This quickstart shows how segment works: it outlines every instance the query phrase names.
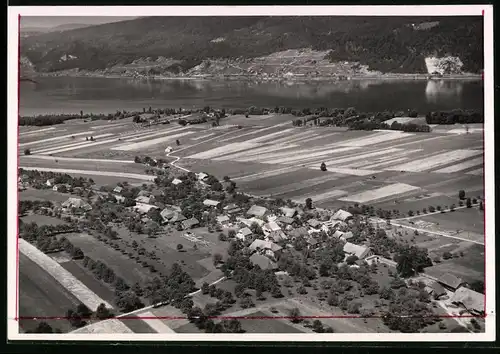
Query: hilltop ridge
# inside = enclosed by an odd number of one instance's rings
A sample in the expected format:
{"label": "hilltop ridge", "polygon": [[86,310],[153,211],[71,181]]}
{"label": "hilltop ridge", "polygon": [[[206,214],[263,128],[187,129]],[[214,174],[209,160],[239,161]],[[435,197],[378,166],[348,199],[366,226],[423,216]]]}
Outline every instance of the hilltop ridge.
{"label": "hilltop ridge", "polygon": [[[331,64],[339,65],[343,63],[350,66],[345,75],[358,72],[422,74],[429,73],[426,58],[451,58],[447,62],[461,65],[444,65],[444,73],[480,73],[483,67],[482,17],[441,17],[437,18],[393,17],[341,17],[149,17],[76,29],[55,33],[46,33],[21,39],[21,52],[25,62],[30,62],[38,73],[53,73],[68,70],[109,73],[119,75],[131,70],[144,75],[174,76],[195,74],[202,75],[215,72],[219,75],[250,74],[249,68],[242,68],[242,64],[247,63],[254,66],[265,58],[278,59],[277,63],[266,63],[267,67],[253,70],[255,75],[269,71],[269,65],[274,65],[279,76],[294,71],[297,65],[311,67],[305,74],[317,71],[321,74],[322,68]],[[281,60],[280,54],[290,50],[310,51],[311,57],[297,63],[293,60]]]}

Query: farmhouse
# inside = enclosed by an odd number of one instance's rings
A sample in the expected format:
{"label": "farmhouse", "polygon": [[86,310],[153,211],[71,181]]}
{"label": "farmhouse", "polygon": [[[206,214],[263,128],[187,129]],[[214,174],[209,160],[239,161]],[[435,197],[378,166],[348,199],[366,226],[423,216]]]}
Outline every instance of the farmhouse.
{"label": "farmhouse", "polygon": [[113,190],[113,192],[119,194],[123,191],[123,187],[119,186],[116,186]]}
{"label": "farmhouse", "polygon": [[149,210],[153,209],[159,209],[156,206],[148,204],[136,204],[133,208],[140,214],[145,214],[149,212]]}
{"label": "farmhouse", "polygon": [[145,204],[150,204],[151,200],[151,197],[149,196],[139,196],[135,199],[136,203]]}
{"label": "farmhouse", "polygon": [[309,248],[314,249],[318,248],[320,245],[320,243],[313,237],[308,237],[306,241],[308,245]]}
{"label": "farmhouse", "polygon": [[270,221],[262,226],[262,230],[265,236],[268,236],[271,232],[276,231],[280,231],[281,229],[279,225],[275,222],[274,221]]}
{"label": "farmhouse", "polygon": [[199,221],[195,218],[189,218],[191,219],[187,219],[181,222],[181,224],[184,230],[193,228],[194,227],[199,225]]}
{"label": "farmhouse", "polygon": [[232,203],[223,208],[223,209],[226,213],[231,214],[229,215],[235,214],[241,211],[241,207],[240,209],[236,204]]}
{"label": "farmhouse", "polygon": [[255,253],[250,257],[250,261],[251,261],[253,265],[258,265],[261,269],[265,270],[269,269],[274,270],[278,268],[277,264],[269,259],[268,257],[261,255],[257,253]]}
{"label": "farmhouse", "polygon": [[355,256],[360,260],[365,258],[373,254],[373,253],[369,247],[362,246],[353,244],[348,242],[346,242],[343,249],[344,253],[346,253],[346,258],[350,256]]}
{"label": "farmhouse", "polygon": [[293,230],[289,233],[292,238],[293,239],[299,237],[304,237],[309,235],[308,233],[308,229],[304,227],[300,227]]}
{"label": "farmhouse", "polygon": [[182,181],[180,179],[174,178],[171,183],[175,185],[178,185],[182,183]]}
{"label": "farmhouse", "polygon": [[277,217],[276,222],[287,225],[293,224],[294,220],[292,217],[282,216],[278,218]]}
{"label": "farmhouse", "polygon": [[150,192],[146,190],[143,190],[139,191],[139,192],[137,196],[139,197],[146,196],[144,197],[149,197],[151,196],[151,192]]}
{"label": "farmhouse", "polygon": [[48,187],[52,187],[54,185],[55,181],[55,179],[54,178],[50,178],[52,179],[48,179],[46,182],[46,184]]}
{"label": "farmhouse", "polygon": [[240,229],[236,235],[236,239],[237,238],[244,241],[248,236],[252,235],[252,231],[247,227]]}
{"label": "farmhouse", "polygon": [[431,291],[431,295],[437,300],[440,297],[447,294],[446,291],[443,286],[436,282],[433,282],[430,287]]}
{"label": "farmhouse", "polygon": [[57,184],[53,186],[52,190],[57,192],[61,192],[62,193],[67,191],[68,189],[66,185],[64,184]]}
{"label": "farmhouse", "polygon": [[70,198],[64,202],[61,206],[68,211],[70,211],[74,210],[78,212],[79,211],[83,211],[83,212],[92,210],[92,207],[86,202],[81,199],[77,198]]}
{"label": "farmhouse", "polygon": [[216,218],[218,223],[222,225],[225,225],[229,224],[230,220],[230,218],[229,217],[225,215],[220,215],[222,216],[217,216]]}
{"label": "farmhouse", "polygon": [[269,250],[273,252],[277,252],[283,249],[282,248],[282,247],[272,242],[258,239],[255,239],[249,247],[250,250],[255,252],[256,251],[260,249],[261,250]]}
{"label": "farmhouse", "polygon": [[262,227],[264,225],[264,221],[253,217],[249,219],[241,218],[240,218],[237,220],[249,227],[254,223],[256,223],[260,226]]}
{"label": "farmhouse", "polygon": [[208,177],[209,176],[205,173],[202,172],[198,173],[197,172],[196,176],[199,181],[202,181]]}
{"label": "farmhouse", "polygon": [[342,224],[342,221],[338,220],[331,220],[323,222],[322,229],[323,231],[327,232],[331,229],[335,228]]}
{"label": "farmhouse", "polygon": [[168,222],[171,218],[175,215],[176,211],[171,209],[172,208],[166,207],[160,213],[160,214],[162,218],[164,223]]}
{"label": "farmhouse", "polygon": [[484,314],[485,310],[484,303],[485,295],[474,291],[465,287],[460,287],[454,294],[452,298],[451,297],[451,302],[462,306],[473,315],[480,315]]}
{"label": "farmhouse", "polygon": [[258,217],[263,217],[267,212],[268,211],[267,208],[261,206],[255,205],[254,205],[247,211],[247,215]]}
{"label": "farmhouse", "polygon": [[126,199],[125,197],[118,195],[113,195],[117,202],[120,203],[124,203]]}
{"label": "farmhouse", "polygon": [[274,242],[278,242],[286,240],[288,238],[284,232],[280,230],[276,231],[274,231],[270,232],[267,236],[267,240],[269,241],[270,240]]}
{"label": "farmhouse", "polygon": [[282,207],[280,209],[285,217],[292,218],[294,217],[297,212],[296,210],[292,208]]}
{"label": "farmhouse", "polygon": [[332,217],[331,219],[334,220],[339,220],[345,222],[346,222],[351,219],[352,219],[353,215],[350,213],[341,209],[339,209]]}
{"label": "farmhouse", "polygon": [[215,207],[221,202],[213,200],[209,199],[205,199],[203,202],[203,204],[206,206],[210,206]]}
{"label": "farmhouse", "polygon": [[310,219],[309,221],[308,219],[308,224],[312,227],[316,229],[317,229],[321,226],[321,222],[316,219]]}
{"label": "farmhouse", "polygon": [[376,264],[380,263],[380,256],[374,254],[370,256],[368,256],[363,260],[369,265],[370,265],[374,263]]}
{"label": "farmhouse", "polygon": [[437,279],[439,283],[445,287],[447,289],[451,291],[455,291],[461,286],[465,284],[465,283],[462,279],[455,276],[455,275],[448,273],[446,273]]}
{"label": "farmhouse", "polygon": [[173,216],[174,217],[170,218],[169,223],[174,224],[178,222],[182,222],[182,221],[186,220],[186,217],[182,214],[181,213],[176,211]]}

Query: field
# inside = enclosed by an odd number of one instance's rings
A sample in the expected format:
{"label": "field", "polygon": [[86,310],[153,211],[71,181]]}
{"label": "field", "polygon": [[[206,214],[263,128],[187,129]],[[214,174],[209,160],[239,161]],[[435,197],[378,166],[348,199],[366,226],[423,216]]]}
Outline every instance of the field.
{"label": "field", "polygon": [[[183,127],[175,123],[147,128],[138,127],[128,119],[116,122],[97,122],[64,124],[53,129],[22,135],[20,139],[20,153],[25,147],[32,150],[32,156],[21,156],[21,166],[85,172],[90,174],[94,171],[107,174],[110,182],[133,178],[147,178],[143,166],[131,162],[136,155],[165,158],[165,148],[171,145],[174,149],[172,155],[180,157],[177,165],[195,171],[205,171],[220,178],[227,175],[233,178],[240,189],[253,194],[293,199],[301,202],[310,197],[322,207],[336,207],[357,202],[405,210],[407,204],[416,209],[424,203],[446,203],[455,200],[459,189],[479,193],[483,190],[482,176],[478,171],[482,168],[483,136],[474,130],[468,135],[454,127],[441,127],[430,133],[405,133],[397,131],[348,131],[344,129],[324,127],[292,127],[293,116],[274,114],[266,116],[231,116],[221,121],[222,127],[211,128],[209,123]],[[328,172],[319,171],[320,162],[326,162]],[[84,140],[91,133],[98,138],[94,141]],[[421,200],[417,197],[432,195],[433,199]],[[178,138],[181,145],[174,144]]]}
{"label": "field", "polygon": [[[19,316],[21,317],[20,324],[23,330],[31,330],[36,327],[39,321],[31,319],[22,319],[22,317],[64,317],[68,309],[75,309],[81,302],[67,290],[54,278],[38,265],[21,253],[19,256]],[[51,327],[59,329],[64,332],[71,331],[71,326],[67,320],[52,319],[46,321]]]}
{"label": "field", "polygon": [[25,223],[37,222],[38,226],[45,225],[57,225],[66,224],[66,222],[58,218],[39,214],[31,214],[21,218],[21,220]]}

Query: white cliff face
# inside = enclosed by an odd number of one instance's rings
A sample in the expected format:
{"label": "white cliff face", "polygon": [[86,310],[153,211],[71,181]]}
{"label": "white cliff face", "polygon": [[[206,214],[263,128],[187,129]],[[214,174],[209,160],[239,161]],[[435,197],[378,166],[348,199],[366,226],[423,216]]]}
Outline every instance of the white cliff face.
{"label": "white cliff face", "polygon": [[448,56],[440,58],[434,57],[429,57],[425,58],[426,67],[429,74],[438,73],[442,75],[451,74],[461,74],[462,70],[463,64],[459,57],[454,57]]}

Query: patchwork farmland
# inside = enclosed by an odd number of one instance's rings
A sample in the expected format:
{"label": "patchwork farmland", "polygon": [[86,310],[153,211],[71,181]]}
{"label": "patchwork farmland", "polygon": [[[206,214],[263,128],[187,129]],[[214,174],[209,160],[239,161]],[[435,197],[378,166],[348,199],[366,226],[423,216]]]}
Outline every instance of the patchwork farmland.
{"label": "patchwork farmland", "polygon": [[[452,271],[454,264],[463,277],[476,282],[484,272],[478,264],[477,248],[484,244],[484,221],[476,203],[471,209],[458,205],[458,190],[464,190],[467,197],[484,200],[482,132],[472,131],[467,134],[455,127],[437,129],[429,133],[407,133],[396,131],[350,131],[331,127],[292,127],[290,115],[273,114],[263,117],[231,116],[221,122],[222,127],[213,128],[207,124],[181,126],[173,121],[169,124],[141,128],[128,118],[115,122],[68,122],[56,127],[33,131],[21,127],[19,138],[19,167],[27,170],[50,171],[93,179],[98,187],[111,186],[126,181],[131,185],[149,184],[156,178],[144,164],[135,162],[136,156],[167,160],[171,170],[205,172],[221,180],[226,176],[236,183],[237,189],[252,196],[289,200],[303,205],[310,198],[315,207],[334,210],[360,204],[402,213],[393,223],[394,231],[387,229],[388,236],[403,242],[420,246],[429,245],[429,250],[439,256],[450,243],[455,252],[474,250],[474,255],[432,266],[435,276]],[[200,287],[203,282],[211,283],[220,280],[224,274],[213,263],[212,257],[217,254],[227,257],[227,244],[206,228],[197,228],[196,233],[208,242],[205,248],[182,236],[183,232],[165,228],[160,229],[169,236],[156,238],[122,227],[115,227],[111,222],[106,225],[118,232],[120,252],[89,234],[71,232],[65,238],[92,258],[105,260],[115,274],[132,284],[146,285],[155,275],[141,266],[150,253],[156,253],[156,261],[147,260],[159,272],[165,273],[177,261]],[[147,316],[149,320],[117,319],[104,321],[77,331],[83,333],[103,331],[118,333],[142,333],[195,332],[199,331],[180,310],[169,305],[158,308],[148,307],[130,316]],[[52,255],[52,269],[59,261],[61,269],[84,283],[86,295],[79,295],[95,309],[100,301],[116,308],[111,288],[107,285],[101,287],[79,260],[71,260]],[[242,325],[244,332],[307,332],[311,330],[282,321],[274,323],[264,320],[247,321]],[[355,320],[330,321],[326,322],[338,332],[377,332],[381,323],[371,319],[363,324]],[[48,200],[64,202],[70,195],[51,190],[28,189],[19,193],[21,201]],[[284,317],[291,306],[298,306],[304,315],[318,315],[319,308],[290,297],[276,306]],[[457,203],[455,212],[409,216],[413,212],[439,205],[447,209]],[[217,302],[214,298],[197,293],[192,300],[200,306]],[[241,311],[249,315],[269,315],[269,305]],[[134,261],[128,257],[136,251],[134,242],[145,250],[146,255]],[[37,285],[23,274],[22,281],[28,290]],[[30,215],[23,220],[45,222],[46,218]],[[71,306],[79,298],[67,298],[60,306]],[[467,273],[468,262],[474,262],[475,269]],[[22,293],[24,303],[34,300]],[[172,319],[154,319],[159,316],[176,317]],[[322,163],[326,163],[326,172],[319,169]],[[410,235],[401,233],[400,229],[410,230]],[[222,311],[230,315],[239,311]],[[221,233],[227,236],[225,228]]]}

